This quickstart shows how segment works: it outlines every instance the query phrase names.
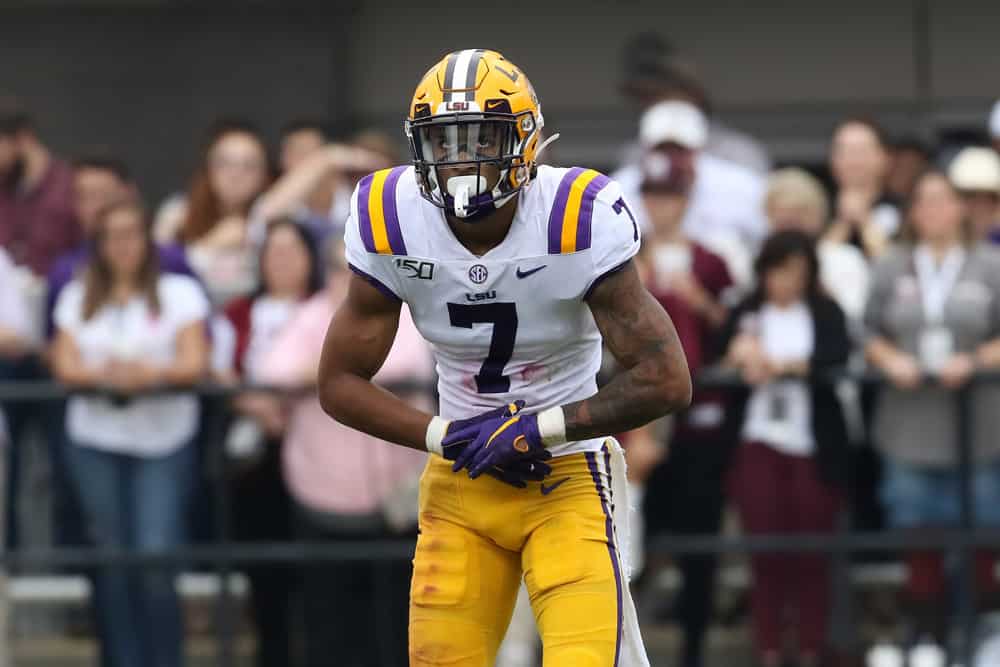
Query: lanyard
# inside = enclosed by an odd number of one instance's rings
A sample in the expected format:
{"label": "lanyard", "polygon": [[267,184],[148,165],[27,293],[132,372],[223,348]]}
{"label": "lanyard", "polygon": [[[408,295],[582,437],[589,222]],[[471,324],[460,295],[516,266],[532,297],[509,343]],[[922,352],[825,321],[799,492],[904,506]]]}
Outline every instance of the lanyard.
{"label": "lanyard", "polygon": [[943,322],[946,302],[957,281],[963,267],[966,253],[961,247],[951,248],[938,266],[929,249],[924,246],[918,246],[913,254],[916,273],[919,284],[925,318],[929,323],[938,324]]}

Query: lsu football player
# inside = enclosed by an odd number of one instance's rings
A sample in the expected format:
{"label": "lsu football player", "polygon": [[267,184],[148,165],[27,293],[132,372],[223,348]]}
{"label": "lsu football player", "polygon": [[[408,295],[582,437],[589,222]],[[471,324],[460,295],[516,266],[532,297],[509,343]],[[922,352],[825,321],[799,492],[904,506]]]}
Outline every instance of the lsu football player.
{"label": "lsu football player", "polygon": [[[692,387],[689,372],[671,320],[642,286],[631,259],[640,246],[639,231],[617,183],[593,170],[537,165],[544,116],[526,74],[496,51],[469,49],[448,54],[420,79],[404,122],[414,164],[379,171],[359,181],[346,231],[346,253],[353,274],[348,297],[330,324],[320,368],[320,397],[325,410],[339,421],[380,438],[432,453],[421,481],[419,528],[411,590],[409,646],[411,666],[492,667],[523,576],[543,642],[545,667],[648,666],[629,590],[615,514],[623,511],[624,458],[613,435],[688,406]],[[422,413],[370,381],[391,348],[403,302],[423,336],[433,344],[439,377],[440,415]],[[595,378],[601,364],[602,339],[622,370],[598,391]]]}

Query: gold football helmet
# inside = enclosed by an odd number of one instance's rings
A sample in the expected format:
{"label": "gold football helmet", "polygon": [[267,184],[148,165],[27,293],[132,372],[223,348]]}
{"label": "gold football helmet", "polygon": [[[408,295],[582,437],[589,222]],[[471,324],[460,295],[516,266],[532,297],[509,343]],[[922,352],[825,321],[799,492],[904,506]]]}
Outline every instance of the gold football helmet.
{"label": "gold football helmet", "polygon": [[534,178],[543,118],[535,91],[524,73],[495,50],[469,49],[448,54],[425,74],[416,88],[404,127],[409,143],[422,195],[437,206],[469,222],[486,215],[505,204]]}

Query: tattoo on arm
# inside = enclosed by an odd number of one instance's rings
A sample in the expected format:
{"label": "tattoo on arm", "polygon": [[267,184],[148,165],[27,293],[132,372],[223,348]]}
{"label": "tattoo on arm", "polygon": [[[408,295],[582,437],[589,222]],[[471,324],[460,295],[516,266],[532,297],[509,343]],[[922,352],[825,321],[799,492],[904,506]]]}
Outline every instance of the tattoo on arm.
{"label": "tattoo on arm", "polygon": [[603,281],[591,294],[589,304],[605,343],[623,370],[590,398],[563,406],[568,439],[578,440],[627,431],[687,406],[691,395],[691,380],[684,353],[670,318],[641,283],[634,265],[630,263]]}

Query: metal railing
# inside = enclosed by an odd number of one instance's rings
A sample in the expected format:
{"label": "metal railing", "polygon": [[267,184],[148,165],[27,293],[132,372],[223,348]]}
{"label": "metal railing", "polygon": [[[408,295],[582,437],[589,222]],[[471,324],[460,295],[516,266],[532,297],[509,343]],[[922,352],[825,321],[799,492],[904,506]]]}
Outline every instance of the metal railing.
{"label": "metal railing", "polygon": [[[230,504],[227,470],[228,458],[221,445],[228,418],[228,402],[234,396],[251,391],[291,393],[287,390],[267,386],[203,384],[193,388],[153,391],[196,393],[209,403],[203,415],[208,420],[204,432],[210,464],[216,535],[211,544],[185,546],[153,553],[116,549],[76,547],[16,549],[0,554],[0,563],[15,572],[23,568],[93,567],[99,565],[146,568],[209,566],[221,582],[215,610],[219,666],[233,665],[237,614],[228,576],[239,566],[328,562],[392,562],[413,558],[413,539],[354,541],[347,543],[312,542],[276,543],[233,542],[230,527]],[[975,612],[976,583],[972,564],[976,548],[1000,548],[1000,529],[979,529],[974,522],[972,478],[973,461],[970,428],[973,419],[971,393],[977,385],[1000,382],[1000,373],[980,373],[952,395],[958,406],[958,466],[961,494],[961,521],[955,528],[918,533],[881,532],[742,536],[737,538],[718,536],[663,536],[647,542],[647,553],[664,555],[781,552],[825,552],[844,562],[850,554],[894,550],[936,550],[958,552],[963,578],[958,597],[958,613],[963,635],[964,664],[971,664],[976,621]],[[73,391],[50,381],[0,382],[0,404],[33,403],[62,400],[79,393],[108,393],[97,390]],[[744,386],[734,373],[710,368],[699,376],[697,386],[716,389],[734,389]],[[833,382],[848,380],[863,384],[882,383],[880,374],[851,372],[845,369],[826,374],[820,381]],[[428,388],[412,382],[392,388],[411,391]],[[846,566],[833,569],[840,577],[850,577]]]}

